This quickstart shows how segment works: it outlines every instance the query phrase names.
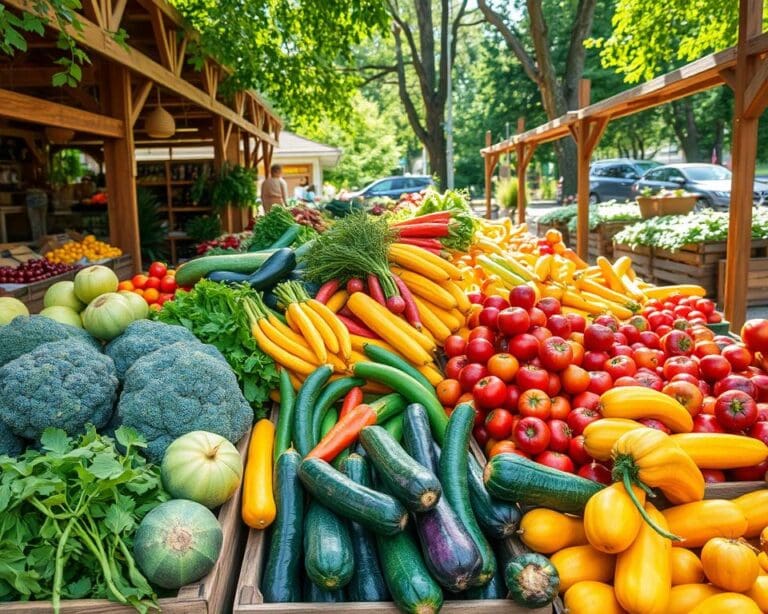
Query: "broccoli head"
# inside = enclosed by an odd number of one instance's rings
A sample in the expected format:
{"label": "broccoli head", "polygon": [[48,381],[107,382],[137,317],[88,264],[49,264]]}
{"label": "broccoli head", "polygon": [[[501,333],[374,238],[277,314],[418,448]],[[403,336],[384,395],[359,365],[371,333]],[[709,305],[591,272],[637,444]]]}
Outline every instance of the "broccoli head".
{"label": "broccoli head", "polygon": [[32,350],[43,344],[67,339],[77,340],[90,347],[96,349],[102,348],[100,342],[82,329],[67,325],[46,317],[37,315],[30,316],[19,316],[15,318],[8,324],[0,327],[0,367]]}
{"label": "broccoli head", "polygon": [[181,341],[193,343],[200,343],[193,333],[183,326],[172,325],[145,319],[141,319],[130,324],[123,333],[108,344],[105,349],[105,353],[113,359],[119,379],[123,379],[127,370],[138,359],[154,351]]}
{"label": "broccoli head", "polygon": [[117,408],[120,423],[135,429],[148,440],[147,456],[151,459],[159,462],[170,443],[179,436],[195,430],[202,430],[219,434],[235,444],[249,429],[253,421],[253,411],[241,393],[235,375],[227,364],[207,351],[205,344],[178,342],[138,359],[125,374],[124,387]]}
{"label": "broccoli head", "polygon": [[0,419],[16,436],[37,441],[46,427],[59,427],[71,435],[82,433],[86,424],[91,423],[97,428],[103,427],[110,420],[117,395],[118,383],[113,360],[87,345],[73,342],[69,339],[41,345],[31,351],[0,367]]}
{"label": "broccoli head", "polygon": [[15,435],[0,421],[0,456],[5,455],[15,457],[22,453],[26,446],[24,441]]}

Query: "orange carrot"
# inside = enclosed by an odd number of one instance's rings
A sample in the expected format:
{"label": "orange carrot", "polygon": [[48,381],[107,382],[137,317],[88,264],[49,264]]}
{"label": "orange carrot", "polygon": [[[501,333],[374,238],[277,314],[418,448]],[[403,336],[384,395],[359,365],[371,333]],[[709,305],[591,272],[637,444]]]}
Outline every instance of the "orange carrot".
{"label": "orange carrot", "polygon": [[344,399],[341,410],[339,414],[339,419],[341,419],[353,409],[362,403],[363,399],[363,392],[361,388],[356,386],[349,390]]}
{"label": "orange carrot", "polygon": [[328,462],[333,461],[337,455],[356,441],[360,432],[364,427],[376,424],[377,418],[376,410],[366,404],[359,404],[338,421],[314,448],[307,454],[306,458],[320,458]]}

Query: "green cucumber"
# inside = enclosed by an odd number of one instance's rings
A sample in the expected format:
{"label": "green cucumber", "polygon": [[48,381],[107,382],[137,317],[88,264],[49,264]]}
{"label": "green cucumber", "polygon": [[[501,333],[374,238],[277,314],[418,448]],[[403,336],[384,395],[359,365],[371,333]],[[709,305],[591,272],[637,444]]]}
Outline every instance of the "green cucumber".
{"label": "green cucumber", "polygon": [[438,461],[432,436],[428,417],[424,406],[419,403],[412,403],[407,406],[404,415],[403,438],[403,446],[410,456],[435,474],[439,473]]}
{"label": "green cucumber", "polygon": [[422,403],[427,411],[434,436],[438,443],[442,443],[448,420],[443,407],[430,388],[426,388],[414,378],[396,368],[386,365],[370,362],[361,361],[354,364],[354,375],[365,379],[379,382],[404,396],[409,403]]}
{"label": "green cucumber", "polygon": [[397,393],[390,393],[368,403],[372,409],[376,412],[377,418],[377,423],[381,424],[402,413],[407,405],[406,399],[401,395]]}
{"label": "green cucumber", "polygon": [[277,514],[271,529],[271,540],[261,584],[265,603],[292,602],[302,601],[300,587],[303,533],[304,492],[298,477],[298,469],[301,459],[295,450],[289,449],[276,460],[274,486]]}
{"label": "green cucumber", "polygon": [[325,436],[336,424],[338,420],[338,411],[334,408],[330,408],[325,414],[321,423],[320,428],[319,437]]}
{"label": "green cucumber", "polygon": [[293,427],[293,439],[295,447],[302,457],[306,456],[314,447],[316,443],[312,429],[312,414],[322,388],[331,376],[333,369],[330,365],[323,365],[318,367],[306,378],[298,392],[295,404]]}
{"label": "green cucumber", "polygon": [[439,463],[441,481],[447,501],[456,513],[480,552],[482,559],[481,570],[474,585],[481,586],[490,581],[495,569],[495,559],[493,551],[478,523],[471,506],[469,497],[468,474],[468,444],[475,417],[475,412],[471,405],[462,403],[455,408],[448,423]]}
{"label": "green cucumber", "polygon": [[381,426],[370,426],[362,429],[359,438],[362,445],[382,482],[388,491],[404,504],[409,511],[416,512],[426,511],[434,507],[442,494],[442,488],[436,475],[410,457],[398,442]]}
{"label": "green cucumber", "polygon": [[538,553],[526,553],[512,559],[507,565],[504,572],[505,580],[511,599],[519,605],[530,609],[548,606],[558,594],[560,583],[559,574],[548,558]]}
{"label": "green cucumber", "polygon": [[298,471],[300,479],[309,492],[321,503],[341,516],[359,523],[372,531],[386,535],[392,535],[403,530],[408,520],[407,510],[393,497],[355,482],[322,459],[308,458],[301,463]]}
{"label": "green cucumber", "polygon": [[[390,597],[379,561],[376,548],[375,535],[357,522],[350,522],[350,528],[355,564],[355,571],[347,589],[350,601],[388,601]],[[351,454],[344,462],[344,471],[351,480],[365,487],[371,487],[370,471],[366,459],[356,454]]]}
{"label": "green cucumber", "polygon": [[404,421],[404,415],[401,413],[391,418],[382,424],[382,427],[398,442],[402,441]]}
{"label": "green cucumber", "polygon": [[518,527],[522,515],[516,504],[494,498],[488,493],[483,482],[482,469],[475,457],[470,454],[468,460],[468,480],[471,506],[481,527],[490,539],[504,539],[514,534]]}
{"label": "green cucumber", "polygon": [[313,435],[316,441],[321,440],[321,424],[324,417],[329,408],[340,399],[349,392],[352,388],[365,385],[365,381],[359,378],[345,377],[329,383],[323,388],[316,402],[312,417],[312,427]]}
{"label": "green cucumber", "polygon": [[483,477],[486,489],[490,495],[499,499],[528,505],[546,507],[560,512],[578,514],[582,513],[587,502],[593,495],[602,489],[604,485],[557,469],[551,468],[515,454],[500,454],[490,459],[484,470]]}
{"label": "green cucumber", "polygon": [[299,229],[299,224],[293,224],[273,243],[269,247],[269,249],[287,248],[294,242],[298,235]]}
{"label": "green cucumber", "polygon": [[304,528],[304,540],[305,570],[309,579],[321,588],[331,590],[344,587],[350,580],[354,571],[354,562],[351,539],[346,523],[323,505],[313,499],[310,503],[306,514]]}
{"label": "green cucumber", "polygon": [[279,382],[280,404],[275,437],[274,450],[274,460],[276,463],[281,454],[289,448],[291,444],[293,427],[293,418],[296,396],[287,369],[281,368],[279,375]]}
{"label": "green cucumber", "polygon": [[180,265],[176,271],[176,281],[179,286],[191,286],[207,275],[215,271],[227,271],[252,274],[266,262],[272,254],[274,250],[264,250],[256,252],[205,256],[193,259]]}
{"label": "green cucumber", "polygon": [[314,582],[305,577],[304,588],[304,601],[312,603],[340,603],[346,601],[344,589],[327,590],[317,586]]}
{"label": "green cucumber", "polygon": [[410,376],[423,386],[428,391],[434,391],[434,388],[427,378],[408,362],[401,357],[380,346],[369,343],[363,343],[363,353],[374,362],[386,365],[400,370]]}
{"label": "green cucumber", "polygon": [[409,532],[405,531],[393,537],[377,536],[377,544],[384,577],[395,604],[400,611],[409,614],[435,614],[440,611],[443,603],[443,594],[441,588],[432,577],[422,558],[417,543]]}

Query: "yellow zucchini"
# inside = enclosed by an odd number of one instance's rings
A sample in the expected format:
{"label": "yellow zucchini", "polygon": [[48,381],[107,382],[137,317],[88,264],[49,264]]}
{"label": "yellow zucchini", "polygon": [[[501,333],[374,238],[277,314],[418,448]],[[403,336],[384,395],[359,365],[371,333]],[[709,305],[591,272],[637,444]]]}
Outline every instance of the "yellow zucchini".
{"label": "yellow zucchini", "polygon": [[768,489],[762,489],[745,494],[732,500],[739,508],[747,520],[747,527],[744,533],[744,538],[752,538],[757,537],[768,524]]}
{"label": "yellow zucchini", "polygon": [[723,592],[711,585],[707,584],[696,583],[694,584],[684,584],[672,587],[670,593],[670,597],[667,609],[667,614],[689,614],[698,605],[708,598]]}
{"label": "yellow zucchini", "polygon": [[670,437],[690,456],[698,467],[704,469],[729,469],[754,466],[764,461],[768,456],[768,447],[761,440],[736,434],[718,433],[679,433]]}
{"label": "yellow zucchini", "polygon": [[740,509],[732,500],[710,499],[678,505],[667,509],[662,512],[671,533],[682,537],[684,541],[673,543],[688,548],[697,548],[702,546],[710,539],[715,537],[738,538],[743,536],[747,526],[747,521]]}
{"label": "yellow zucchini", "polygon": [[738,593],[728,592],[716,595],[708,598],[703,601],[692,610],[689,614],[762,614],[761,610],[753,600],[746,596]]}
{"label": "yellow zucchini", "polygon": [[532,550],[539,553],[548,554],[573,546],[584,545],[588,543],[586,538],[582,520],[577,517],[571,516],[552,510],[544,508],[537,508],[528,512],[522,517],[519,527],[518,533],[522,542]]}
{"label": "yellow zucchini", "polygon": [[641,386],[614,387],[602,394],[600,398],[601,411],[604,418],[622,418],[629,419],[652,418],[661,421],[674,433],[689,433],[693,427],[692,417],[685,407],[676,400],[661,392]]}
{"label": "yellow zucchini", "polygon": [[243,480],[242,493],[241,513],[243,521],[250,527],[261,530],[269,526],[274,520],[276,512],[272,483],[273,465],[273,451],[275,430],[274,425],[269,419],[261,419],[254,426],[249,444]]}
{"label": "yellow zucchini", "polygon": [[564,596],[564,603],[566,610],[569,614],[624,614],[625,610],[621,607],[616,598],[613,587],[607,583],[592,581],[582,581],[572,585],[566,592]]}
{"label": "yellow zucchini", "polygon": [[597,460],[606,461],[611,458],[613,445],[623,434],[632,430],[643,428],[642,424],[633,420],[622,418],[603,418],[589,424],[583,431],[584,439],[584,447],[588,454]]}
{"label": "yellow zucchini", "polygon": [[582,545],[565,548],[554,553],[550,558],[552,565],[557,569],[560,579],[560,593],[564,592],[578,582],[587,581],[610,582],[614,575],[616,557],[599,551],[588,545]]}
{"label": "yellow zucchini", "polygon": [[[622,483],[616,482],[593,495],[587,503],[584,512],[584,531],[590,544],[599,551],[610,554],[615,554],[623,551],[630,546],[635,539],[644,521]],[[641,506],[645,501],[645,491],[636,486],[632,486],[634,492]]]}
{"label": "yellow zucchini", "polygon": [[694,552],[682,547],[672,548],[671,559],[671,574],[673,586],[687,584],[704,583],[706,579],[701,562]]}

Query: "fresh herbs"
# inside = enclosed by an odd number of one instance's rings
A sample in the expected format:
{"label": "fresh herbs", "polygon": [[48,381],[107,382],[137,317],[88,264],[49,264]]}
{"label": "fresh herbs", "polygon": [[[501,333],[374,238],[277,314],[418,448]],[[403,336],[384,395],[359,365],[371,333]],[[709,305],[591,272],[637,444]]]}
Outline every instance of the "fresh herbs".
{"label": "fresh herbs", "polygon": [[220,350],[237,377],[245,397],[254,408],[256,420],[266,416],[270,391],[279,387],[278,374],[274,361],[261,350],[251,333],[247,315],[238,305],[241,300],[252,297],[255,292],[247,286],[231,286],[201,279],[190,292],[179,292],[174,301],[165,302],[162,310],[155,314],[155,318],[166,323],[182,325],[192,331],[202,342],[212,344]]}
{"label": "fresh herbs", "polygon": [[[600,223],[624,221],[628,222],[640,220],[641,218],[638,205],[634,202],[624,203],[617,203],[612,201],[589,206],[589,224],[590,230],[594,230]],[[538,218],[537,223],[543,225],[567,224],[569,230],[575,231],[577,223],[577,205],[565,205],[548,212]]]}
{"label": "fresh herbs", "polygon": [[257,219],[252,230],[253,234],[251,239],[248,245],[250,250],[258,250],[267,248],[271,245],[279,238],[292,226],[296,223],[293,216],[286,208],[279,206],[273,206],[267,214]]}
{"label": "fresh herbs", "polygon": [[158,468],[147,463],[138,451],[147,445],[132,428],[119,427],[114,438],[125,452],[120,454],[111,438],[97,434],[91,426],[84,435],[75,439],[59,429],[47,428],[41,437],[41,451],[30,449],[16,459],[0,455],[0,602],[12,600],[52,600],[54,611],[58,612],[61,599],[104,598],[130,605],[142,612],[157,606],[155,593],[136,566],[132,555],[133,535],[141,519],[153,508],[169,498],[162,488]]}
{"label": "fresh herbs", "polygon": [[461,191],[448,190],[441,194],[431,189],[426,194],[422,203],[414,216],[418,216],[441,211],[451,211],[452,222],[449,226],[449,235],[441,239],[441,243],[447,248],[465,252],[472,243],[478,221],[471,208],[467,194]]}

